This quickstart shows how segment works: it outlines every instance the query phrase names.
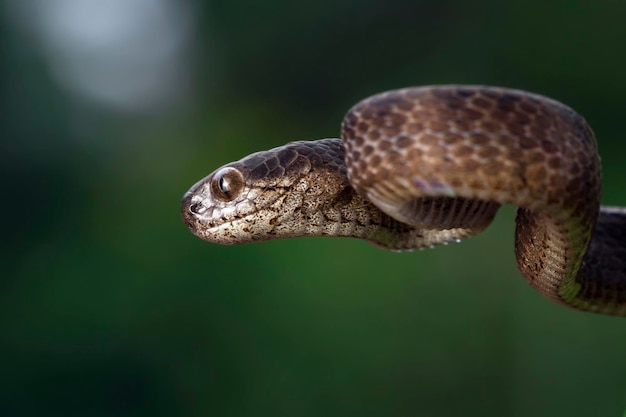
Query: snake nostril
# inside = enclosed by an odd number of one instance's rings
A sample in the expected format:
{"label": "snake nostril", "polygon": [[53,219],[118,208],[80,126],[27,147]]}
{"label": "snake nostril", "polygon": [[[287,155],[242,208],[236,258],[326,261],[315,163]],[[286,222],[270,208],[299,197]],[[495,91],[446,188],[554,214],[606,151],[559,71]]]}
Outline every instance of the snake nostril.
{"label": "snake nostril", "polygon": [[191,213],[199,215],[204,213],[207,209],[203,204],[199,203],[194,203],[189,206],[189,210]]}

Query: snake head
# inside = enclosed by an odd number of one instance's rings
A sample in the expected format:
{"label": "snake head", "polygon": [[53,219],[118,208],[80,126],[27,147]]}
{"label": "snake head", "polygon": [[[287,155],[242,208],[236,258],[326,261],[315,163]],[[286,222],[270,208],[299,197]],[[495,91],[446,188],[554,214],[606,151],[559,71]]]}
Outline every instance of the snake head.
{"label": "snake head", "polygon": [[319,210],[347,194],[356,194],[348,184],[343,163],[343,147],[339,139],[326,139],[315,143],[303,141],[293,142],[281,147],[252,154],[238,161],[223,166],[195,184],[183,197],[181,208],[183,220],[192,233],[205,240],[221,244],[239,244],[316,233],[314,229],[323,223]]}

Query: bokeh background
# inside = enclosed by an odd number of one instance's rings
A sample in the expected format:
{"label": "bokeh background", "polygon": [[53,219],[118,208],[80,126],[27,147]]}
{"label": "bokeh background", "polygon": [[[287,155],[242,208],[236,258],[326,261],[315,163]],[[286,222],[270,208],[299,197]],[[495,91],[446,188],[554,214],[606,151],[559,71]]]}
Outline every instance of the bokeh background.
{"label": "bokeh background", "polygon": [[626,2],[615,0],[474,0],[203,1],[199,0],[4,0],[0,2],[1,164],[3,190],[0,298],[0,416],[622,416],[626,407],[626,320],[580,313],[547,301],[529,287],[517,271],[513,254],[513,208],[504,208],[487,232],[460,244],[416,253],[389,253],[358,240],[310,238],[225,248],[201,241],[188,232],[179,216],[180,197],[193,183],[221,165],[252,152],[298,140],[337,136],[343,113],[357,101],[373,93],[406,86],[445,83],[492,84],[531,90],[559,99],[583,113],[596,132],[604,166],[604,204],[624,205],[626,82]]}

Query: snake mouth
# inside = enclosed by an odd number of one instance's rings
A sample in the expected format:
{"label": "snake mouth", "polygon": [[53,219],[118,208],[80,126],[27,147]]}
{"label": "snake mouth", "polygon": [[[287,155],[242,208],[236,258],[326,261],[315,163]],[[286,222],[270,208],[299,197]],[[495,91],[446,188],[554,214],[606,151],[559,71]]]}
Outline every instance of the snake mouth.
{"label": "snake mouth", "polygon": [[226,213],[224,209],[218,210],[214,207],[207,207],[202,196],[190,191],[184,194],[181,203],[181,216],[188,229],[196,236],[206,241],[226,245],[230,245],[247,243],[259,240],[268,240],[269,237],[264,238],[256,233],[251,233],[250,229],[254,228],[260,222],[254,217],[259,215],[257,211],[248,212],[244,214]]}

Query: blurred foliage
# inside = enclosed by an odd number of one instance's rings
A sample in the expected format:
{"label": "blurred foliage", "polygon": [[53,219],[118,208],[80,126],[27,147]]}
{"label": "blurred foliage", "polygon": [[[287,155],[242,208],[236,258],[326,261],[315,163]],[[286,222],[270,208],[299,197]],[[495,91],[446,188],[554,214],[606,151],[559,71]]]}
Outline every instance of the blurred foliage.
{"label": "blurred foliage", "polygon": [[73,99],[55,81],[37,44],[14,24],[2,26],[0,113],[3,121],[0,167],[4,186],[0,337],[2,355],[1,416],[497,416],[619,416],[626,405],[626,320],[579,313],[550,302],[533,291],[519,275],[513,255],[513,209],[505,208],[488,232],[460,244],[412,254],[388,253],[363,242],[346,239],[298,239],[237,247],[221,247],[204,243],[189,233],[178,216],[180,197],[193,183],[223,163],[292,140],[337,136],[342,114],[359,99],[391,88],[438,83],[492,84],[533,90],[569,104],[586,117],[597,134],[604,165],[604,204],[626,205],[623,195],[626,147],[623,140],[626,84],[626,3],[614,0],[414,1],[339,0],[310,2],[280,0],[227,2],[197,0],[190,76],[195,92],[183,102],[157,114],[136,116],[101,109]]}

